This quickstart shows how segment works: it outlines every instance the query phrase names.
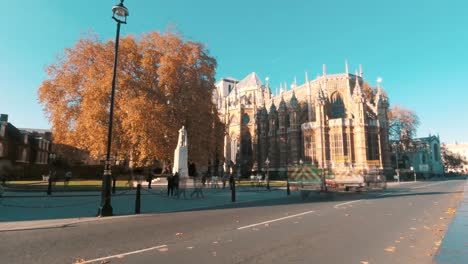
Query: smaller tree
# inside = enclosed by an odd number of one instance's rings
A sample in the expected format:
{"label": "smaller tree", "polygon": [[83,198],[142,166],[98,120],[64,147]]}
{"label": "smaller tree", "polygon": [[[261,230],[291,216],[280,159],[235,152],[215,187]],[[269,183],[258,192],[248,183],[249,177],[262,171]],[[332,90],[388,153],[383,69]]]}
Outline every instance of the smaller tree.
{"label": "smaller tree", "polygon": [[445,145],[442,145],[441,147],[443,166],[444,164],[445,171],[452,170],[458,170],[462,168],[463,166],[468,164],[468,161],[465,159],[459,154],[451,152]]}
{"label": "smaller tree", "polygon": [[388,114],[389,124],[389,136],[391,141],[390,146],[395,154],[394,162],[396,168],[404,168],[408,167],[407,160],[408,162],[407,153],[417,151],[417,146],[412,144],[412,140],[416,134],[418,127],[420,123],[419,118],[415,112],[406,108],[396,105],[390,109]]}
{"label": "smaller tree", "polygon": [[405,108],[395,104],[389,112],[389,131],[390,139],[394,141],[398,141],[402,143],[406,147],[408,147],[410,141],[416,135],[417,129],[420,123],[419,117],[417,115],[414,111]]}

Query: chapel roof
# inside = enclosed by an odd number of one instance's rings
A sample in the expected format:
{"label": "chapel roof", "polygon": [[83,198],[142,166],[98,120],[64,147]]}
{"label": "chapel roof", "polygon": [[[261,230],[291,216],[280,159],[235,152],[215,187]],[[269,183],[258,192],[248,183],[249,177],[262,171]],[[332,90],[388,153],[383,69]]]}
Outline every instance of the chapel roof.
{"label": "chapel roof", "polygon": [[262,86],[263,84],[258,76],[255,72],[252,72],[237,84],[237,88],[240,89],[250,86]]}

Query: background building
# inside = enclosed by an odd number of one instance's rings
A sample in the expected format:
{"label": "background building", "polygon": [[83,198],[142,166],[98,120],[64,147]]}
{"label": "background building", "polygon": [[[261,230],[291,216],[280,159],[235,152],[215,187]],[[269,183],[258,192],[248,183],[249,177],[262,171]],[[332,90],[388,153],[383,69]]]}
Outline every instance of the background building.
{"label": "background building", "polygon": [[396,151],[392,151],[392,165],[395,170],[398,169],[402,180],[414,179],[414,173],[416,173],[418,178],[430,178],[436,176],[440,176],[444,174],[444,168],[441,151],[441,146],[439,137],[430,135],[427,137],[412,139],[409,144],[406,150],[396,153]]}
{"label": "background building", "polygon": [[48,173],[49,155],[51,153],[52,145],[52,136],[49,130],[33,129],[18,129],[12,124],[8,122],[8,115],[1,113],[0,120],[0,177],[17,178],[22,178],[29,177],[34,174],[35,176]]}
{"label": "background building", "polygon": [[265,86],[255,72],[239,81],[232,78],[221,79],[216,85],[217,89],[212,99],[216,102],[221,118],[227,126],[227,133],[224,144],[224,154],[227,161],[237,165],[245,177],[253,170],[259,170],[265,167],[265,159],[270,159],[269,169],[273,171],[285,171],[288,165],[298,164],[302,161],[320,168],[332,168],[336,170],[353,168],[363,171],[378,169],[385,169],[391,174],[391,168],[388,133],[388,119],[387,114],[389,105],[387,96],[380,86],[373,88],[363,78],[361,69],[359,74],[350,74],[346,63],[346,73],[328,75],[323,66],[323,74],[310,82],[306,74],[306,81],[303,85],[292,84],[290,91],[285,83],[280,86],[280,92],[273,97],[267,77]]}

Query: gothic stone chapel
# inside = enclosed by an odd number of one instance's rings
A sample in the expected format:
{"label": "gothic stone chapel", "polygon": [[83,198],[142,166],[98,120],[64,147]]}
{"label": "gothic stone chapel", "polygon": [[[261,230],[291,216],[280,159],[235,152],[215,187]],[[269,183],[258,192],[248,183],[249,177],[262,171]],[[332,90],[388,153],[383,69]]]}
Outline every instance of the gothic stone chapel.
{"label": "gothic stone chapel", "polygon": [[273,96],[267,77],[265,86],[255,72],[239,81],[233,78],[223,78],[217,84],[213,97],[222,121],[226,124],[227,129],[224,144],[225,160],[240,166],[243,177],[249,176],[252,170],[261,170],[265,168],[265,161],[269,158],[269,171],[285,171],[288,165],[295,165],[301,162],[318,168],[339,169],[353,168],[363,171],[374,169],[391,171],[388,128],[388,98],[380,86],[372,87],[363,79],[361,67],[360,73],[350,74],[346,63],[346,73],[327,75],[324,64],[322,76],[310,81],[306,75],[304,84],[300,85],[293,84],[288,91],[286,84],[282,85],[279,93]]}

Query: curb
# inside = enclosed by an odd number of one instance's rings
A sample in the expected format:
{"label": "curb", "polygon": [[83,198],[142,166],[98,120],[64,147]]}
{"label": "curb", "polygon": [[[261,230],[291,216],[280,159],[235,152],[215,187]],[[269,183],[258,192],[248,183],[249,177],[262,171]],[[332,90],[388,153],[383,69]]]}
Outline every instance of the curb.
{"label": "curb", "polygon": [[75,224],[89,222],[97,221],[101,221],[109,219],[113,219],[133,217],[144,216],[142,215],[120,215],[122,216],[99,217],[74,218],[64,219],[40,220],[7,222],[0,223],[0,232],[20,231],[41,229],[58,228],[63,228]]}

